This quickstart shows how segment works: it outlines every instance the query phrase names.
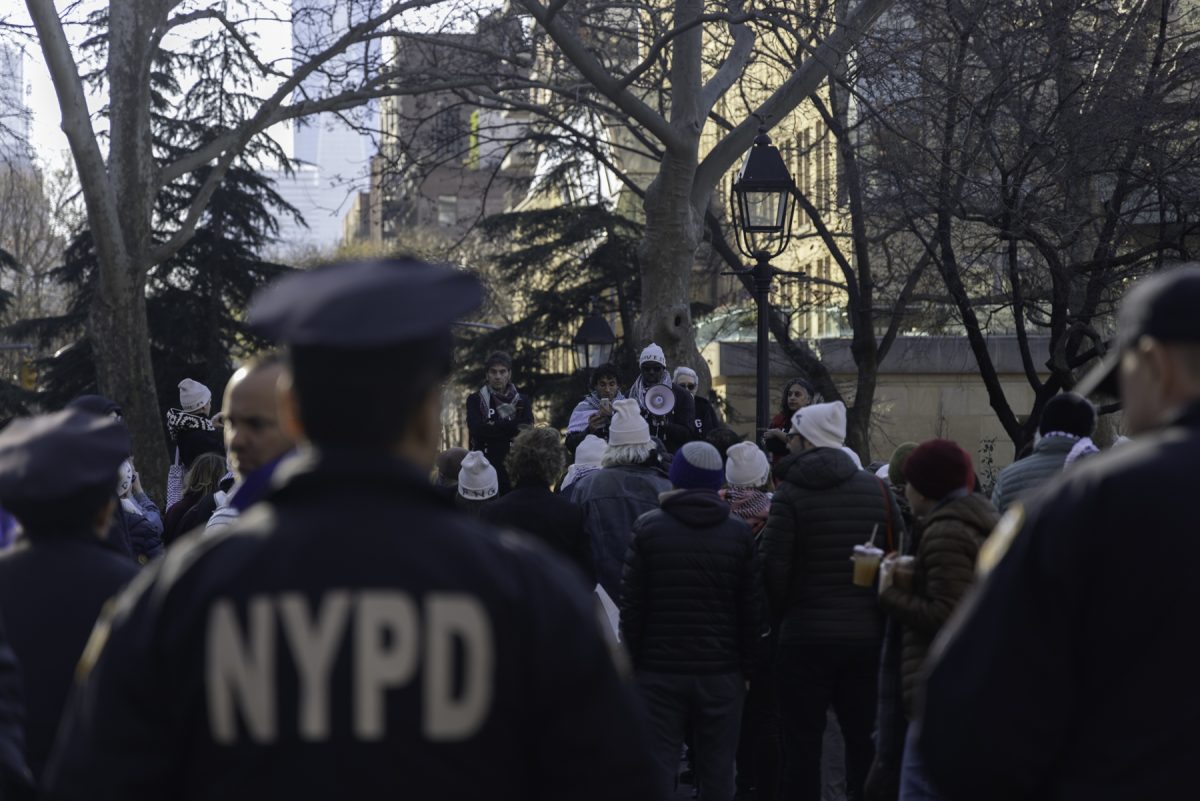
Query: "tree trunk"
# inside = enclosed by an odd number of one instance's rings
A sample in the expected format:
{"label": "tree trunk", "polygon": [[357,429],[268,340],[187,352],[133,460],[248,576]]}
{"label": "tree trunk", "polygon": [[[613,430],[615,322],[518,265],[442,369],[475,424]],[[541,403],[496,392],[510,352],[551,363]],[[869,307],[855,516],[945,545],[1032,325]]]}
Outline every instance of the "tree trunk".
{"label": "tree trunk", "polygon": [[[155,161],[152,144],[150,82],[154,27],[165,22],[165,4],[114,2],[110,3],[108,65],[110,108],[110,146],[107,174],[117,205],[117,228],[97,224],[96,216],[89,213],[99,256],[101,277],[97,293],[97,303],[89,317],[89,333],[96,356],[96,365],[101,391],[121,405],[133,439],[138,470],[148,491],[161,502],[164,496],[167,467],[166,446],[153,374],[145,298],[145,282],[151,265],[150,252],[153,242],[152,210],[155,194]],[[108,246],[98,246],[102,237]]]}
{"label": "tree trunk", "polygon": [[641,269],[641,308],[635,331],[636,341],[633,351],[637,353],[652,341],[663,347],[670,368],[680,365],[690,366],[697,371],[702,389],[706,389],[712,379],[707,363],[700,357],[690,311],[692,271],[696,252],[703,235],[703,211],[695,210],[691,199],[697,162],[695,158],[668,155],[664,158],[658,175],[647,190],[645,202],[646,224],[638,252]]}
{"label": "tree trunk", "polygon": [[[134,444],[135,462],[145,488],[159,502],[163,501],[167,468],[166,449],[152,369],[148,324],[142,286],[116,287],[116,294],[102,282],[89,315],[89,335],[95,357],[97,376],[101,393],[117,402],[121,407]],[[119,274],[120,270],[108,270],[109,275]]]}

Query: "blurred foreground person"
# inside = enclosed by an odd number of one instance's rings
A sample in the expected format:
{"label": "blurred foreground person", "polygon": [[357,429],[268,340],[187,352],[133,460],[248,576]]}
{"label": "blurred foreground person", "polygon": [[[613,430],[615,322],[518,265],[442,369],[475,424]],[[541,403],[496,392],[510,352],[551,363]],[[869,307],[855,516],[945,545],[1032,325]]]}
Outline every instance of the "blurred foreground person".
{"label": "blurred foreground person", "polygon": [[17,546],[0,557],[0,611],[23,676],[28,763],[36,778],[41,776],[72,684],[72,676],[103,605],[140,571],[135,563],[101,544],[119,507],[114,492],[119,467],[125,461],[129,446],[128,432],[118,420],[73,410],[15,421],[0,434],[0,502],[19,519],[25,535]]}
{"label": "blurred foreground person", "polygon": [[482,289],[469,273],[408,260],[335,264],[291,275],[259,294],[248,313],[253,331],[288,345],[288,372],[279,384],[283,426],[301,444],[298,453],[281,464],[268,495],[216,536],[188,540],[151,565],[102,621],[78,673],[83,683],[61,733],[46,792],[55,799],[398,799],[656,799],[631,690],[620,680],[587,591],[557,558],[460,514],[428,480],[441,437],[442,384],[451,366],[450,323],[478,305]]}
{"label": "blurred foreground person", "polygon": [[1194,556],[1196,546],[1195,479],[1200,470],[1200,266],[1186,266],[1143,279],[1123,299],[1118,318],[1118,336],[1108,357],[1076,388],[1085,395],[1099,387],[1111,393],[1117,384],[1133,441],[1115,451],[1090,458],[1064,473],[1046,490],[1015,502],[982,548],[978,567],[984,581],[966,599],[933,650],[920,723],[919,751],[932,784],[950,801],[1088,801],[1195,798],[1195,757],[1200,751],[1200,694],[1194,685],[1200,666],[1195,620],[1200,598]]}

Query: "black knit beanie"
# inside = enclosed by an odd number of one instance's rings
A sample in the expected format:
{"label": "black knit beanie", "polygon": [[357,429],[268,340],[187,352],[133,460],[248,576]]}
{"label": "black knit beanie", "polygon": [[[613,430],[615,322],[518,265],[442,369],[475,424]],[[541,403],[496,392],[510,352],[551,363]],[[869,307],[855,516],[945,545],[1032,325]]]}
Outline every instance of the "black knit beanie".
{"label": "black knit beanie", "polygon": [[1091,436],[1096,426],[1096,412],[1094,406],[1086,399],[1075,393],[1063,393],[1052,398],[1044,408],[1039,426],[1039,433],[1044,435],[1050,432],[1061,432],[1080,437]]}

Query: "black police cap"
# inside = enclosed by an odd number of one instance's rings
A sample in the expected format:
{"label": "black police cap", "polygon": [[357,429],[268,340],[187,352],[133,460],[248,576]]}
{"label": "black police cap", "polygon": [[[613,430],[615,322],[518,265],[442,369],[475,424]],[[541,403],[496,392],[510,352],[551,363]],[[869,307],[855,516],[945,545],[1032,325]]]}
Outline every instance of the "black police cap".
{"label": "black police cap", "polygon": [[77,409],[66,409],[60,412],[15,420],[0,433],[0,505],[22,505],[50,503],[73,497],[83,492],[109,486],[115,492],[118,468],[131,451],[131,443],[126,427],[118,420]]}
{"label": "black police cap", "polygon": [[436,337],[447,332],[452,321],[481,305],[482,288],[478,280],[469,273],[446,266],[405,259],[335,263],[287,276],[261,291],[252,301],[247,320],[252,331],[282,344],[357,349],[382,347]]}
{"label": "black police cap", "polygon": [[1105,357],[1074,388],[1083,397],[1097,393],[1115,397],[1119,394],[1118,371],[1122,351],[1133,345],[1144,335],[1165,343],[1200,343],[1200,266],[1192,264],[1167,270],[1141,280],[1123,298],[1118,314],[1118,334]]}

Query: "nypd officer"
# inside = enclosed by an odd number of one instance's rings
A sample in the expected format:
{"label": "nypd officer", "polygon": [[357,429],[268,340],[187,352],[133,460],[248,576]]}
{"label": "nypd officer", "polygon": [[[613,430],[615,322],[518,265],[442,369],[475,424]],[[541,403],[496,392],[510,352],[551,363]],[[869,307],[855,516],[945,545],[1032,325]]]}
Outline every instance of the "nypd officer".
{"label": "nypd officer", "polygon": [[141,576],[98,627],[79,673],[86,674],[48,774],[48,796],[55,799],[269,798],[308,799],[644,799],[656,796],[630,690],[618,675],[589,597],[565,564],[538,546],[459,515],[426,481],[440,442],[441,385],[451,364],[450,322],[480,303],[481,286],[467,273],[413,261],[339,263],[287,277],[257,297],[248,316],[253,329],[288,346],[289,370],[279,384],[282,421],[301,448],[278,468],[272,491],[225,532],[179,547]]}
{"label": "nypd officer", "polygon": [[1195,756],[1200,753],[1200,644],[1195,633],[1200,587],[1196,579],[1197,525],[1195,489],[1200,459],[1200,265],[1177,268],[1140,281],[1126,296],[1118,313],[1118,341],[1106,360],[1076,388],[1083,394],[1118,384],[1131,444],[1071,467],[1057,482],[1010,508],[981,551],[978,568],[985,577],[935,647],[918,741],[924,771],[948,801],[1159,799],[1196,797]]}
{"label": "nypd officer", "polygon": [[113,418],[70,409],[57,413],[12,421],[0,435],[0,504],[20,522],[24,534],[19,544],[0,556],[0,606],[10,642],[22,667],[28,763],[35,777],[41,774],[72,684],[74,670],[103,605],[139,572],[134,561],[104,546],[117,505],[115,492],[119,467],[129,453],[130,441],[125,425]]}

